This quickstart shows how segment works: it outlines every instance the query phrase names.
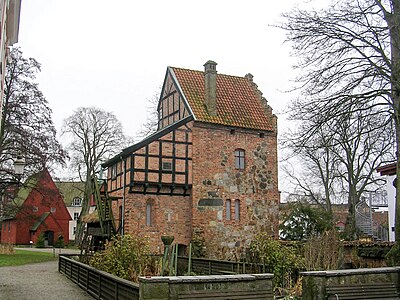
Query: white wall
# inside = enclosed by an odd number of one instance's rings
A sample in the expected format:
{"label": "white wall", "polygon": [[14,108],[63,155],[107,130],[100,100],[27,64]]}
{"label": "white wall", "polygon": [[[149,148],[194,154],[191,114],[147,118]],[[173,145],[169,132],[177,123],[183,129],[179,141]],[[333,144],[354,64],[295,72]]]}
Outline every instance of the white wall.
{"label": "white wall", "polygon": [[393,182],[396,176],[394,175],[392,176],[386,176],[386,185],[388,201],[388,212],[389,232],[389,241],[395,241],[395,234],[394,230],[395,218],[395,200],[396,190],[394,186],[393,187]]}

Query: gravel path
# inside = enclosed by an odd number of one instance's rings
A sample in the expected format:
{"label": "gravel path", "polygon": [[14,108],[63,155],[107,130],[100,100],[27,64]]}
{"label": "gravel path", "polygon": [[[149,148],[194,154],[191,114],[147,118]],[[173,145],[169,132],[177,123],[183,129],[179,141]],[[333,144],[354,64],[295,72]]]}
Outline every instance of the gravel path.
{"label": "gravel path", "polygon": [[58,261],[52,261],[48,262],[12,267],[0,267],[0,300],[59,300],[64,299],[89,300],[93,300],[93,298],[63,275],[58,272]]}

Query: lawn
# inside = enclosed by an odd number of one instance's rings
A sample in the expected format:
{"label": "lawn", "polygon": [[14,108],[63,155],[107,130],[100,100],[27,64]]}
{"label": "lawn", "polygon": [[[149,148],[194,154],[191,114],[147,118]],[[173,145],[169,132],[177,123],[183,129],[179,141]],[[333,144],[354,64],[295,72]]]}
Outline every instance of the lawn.
{"label": "lawn", "polygon": [[15,254],[9,255],[4,254],[0,254],[0,267],[7,266],[15,266],[27,264],[43,262],[47,261],[56,260],[57,258],[58,257],[54,257],[52,253],[37,252],[21,250],[16,249]]}

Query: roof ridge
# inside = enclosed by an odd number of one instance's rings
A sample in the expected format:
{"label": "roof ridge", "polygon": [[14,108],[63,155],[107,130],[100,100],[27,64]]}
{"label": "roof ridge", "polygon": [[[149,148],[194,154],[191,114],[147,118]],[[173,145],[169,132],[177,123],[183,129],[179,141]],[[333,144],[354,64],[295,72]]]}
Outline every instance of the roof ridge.
{"label": "roof ridge", "polygon": [[[242,76],[235,75],[231,75],[217,72],[217,76],[219,75],[224,76],[236,78],[239,78],[244,79],[248,81],[248,78],[247,80],[246,75]],[[189,71],[201,73],[204,73],[204,71],[199,70],[187,69],[189,68],[175,67],[169,66],[169,68],[176,69],[184,70]]]}

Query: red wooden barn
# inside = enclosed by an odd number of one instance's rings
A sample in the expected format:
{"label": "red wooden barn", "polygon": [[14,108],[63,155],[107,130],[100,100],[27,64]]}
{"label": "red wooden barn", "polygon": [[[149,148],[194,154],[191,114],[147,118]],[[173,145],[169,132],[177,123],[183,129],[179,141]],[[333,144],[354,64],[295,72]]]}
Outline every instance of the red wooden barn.
{"label": "red wooden barn", "polygon": [[69,240],[69,222],[71,218],[58,189],[52,179],[47,169],[29,177],[19,190],[14,199],[5,203],[4,207],[1,237],[1,243],[29,244],[31,240],[35,244],[39,235],[43,232],[45,239],[45,246],[51,246],[61,236],[66,244]]}

